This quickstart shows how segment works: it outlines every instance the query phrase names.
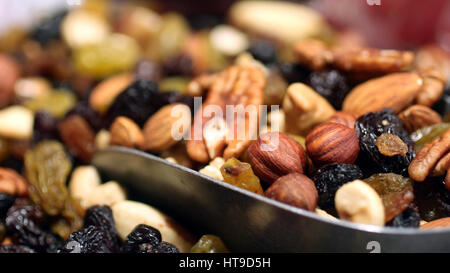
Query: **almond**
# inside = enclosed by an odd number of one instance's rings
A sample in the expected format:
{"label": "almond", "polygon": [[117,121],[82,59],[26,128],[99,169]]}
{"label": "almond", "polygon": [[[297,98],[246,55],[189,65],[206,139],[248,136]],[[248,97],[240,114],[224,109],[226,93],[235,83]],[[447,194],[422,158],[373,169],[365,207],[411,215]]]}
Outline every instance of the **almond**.
{"label": "almond", "polygon": [[142,131],[136,123],[130,119],[126,117],[120,116],[115,119],[110,128],[110,132],[111,136],[110,143],[112,145],[118,145],[132,148],[133,147],[140,147],[144,141],[144,137]]}
{"label": "almond", "polygon": [[429,107],[421,105],[413,105],[408,108],[402,112],[397,116],[401,119],[406,130],[411,133],[421,128],[432,125],[437,124],[442,122],[442,119],[440,115]]}
{"label": "almond", "polygon": [[89,100],[91,107],[97,111],[101,114],[105,112],[114,100],[127,86],[131,84],[135,77],[130,73],[122,73],[110,77],[104,80],[94,88],[90,96]]}
{"label": "almond", "polygon": [[445,228],[449,228],[450,226],[450,217],[445,217],[447,218],[443,218],[432,221],[427,223],[420,226],[420,229],[428,229]]}
{"label": "almond", "polygon": [[398,113],[410,105],[423,85],[423,80],[418,74],[406,72],[404,73],[394,73],[367,81],[355,87],[346,97],[343,104],[343,111],[350,113],[358,117],[368,112],[373,112],[381,110],[385,108],[392,108],[394,113]]}
{"label": "almond", "polygon": [[142,148],[145,150],[156,152],[161,152],[169,148],[178,142],[190,128],[191,122],[191,115],[189,107],[183,104],[177,103],[164,106],[148,119],[144,126],[143,133],[144,131],[144,142]]}

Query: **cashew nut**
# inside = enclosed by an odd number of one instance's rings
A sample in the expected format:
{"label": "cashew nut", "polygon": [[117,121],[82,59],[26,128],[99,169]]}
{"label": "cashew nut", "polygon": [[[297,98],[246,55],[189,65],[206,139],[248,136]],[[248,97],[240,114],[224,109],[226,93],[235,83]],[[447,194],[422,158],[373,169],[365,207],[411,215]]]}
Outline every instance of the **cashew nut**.
{"label": "cashew nut", "polygon": [[381,199],[375,190],[366,183],[360,180],[356,180],[342,186],[336,193],[335,198],[335,206],[339,216],[342,219],[358,223],[371,224],[373,225],[384,226],[385,222],[385,218],[384,207]]}
{"label": "cashew nut", "polygon": [[172,219],[158,210],[145,204],[133,201],[120,201],[111,206],[115,223],[116,223],[116,228],[120,238],[125,239],[130,232],[139,224],[145,224],[153,227],[161,231],[162,239],[174,245],[182,252],[189,252],[194,243],[193,236],[179,225]]}
{"label": "cashew nut", "polygon": [[69,190],[72,198],[79,200],[81,207],[85,210],[94,205],[106,205],[110,206],[115,203],[126,199],[125,191],[122,188],[117,182],[113,181],[101,184],[101,180],[97,171],[93,166],[80,166],[75,169],[69,183]]}
{"label": "cashew nut", "polygon": [[220,171],[220,167],[225,163],[224,159],[221,157],[217,157],[208,164],[210,165],[208,165],[198,171],[203,174],[222,181],[224,179]]}
{"label": "cashew nut", "polygon": [[22,106],[11,106],[6,108],[5,108],[0,111],[0,136],[7,138],[16,139],[27,139],[31,138],[33,132],[33,128],[34,116],[32,111]]}

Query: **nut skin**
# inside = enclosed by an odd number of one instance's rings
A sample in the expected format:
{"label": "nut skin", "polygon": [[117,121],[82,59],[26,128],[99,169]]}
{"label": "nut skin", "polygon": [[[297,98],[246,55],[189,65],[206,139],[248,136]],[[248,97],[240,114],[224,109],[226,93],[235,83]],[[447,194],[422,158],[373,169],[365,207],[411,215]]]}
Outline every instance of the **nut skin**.
{"label": "nut skin", "polygon": [[286,175],[279,178],[266,190],[265,195],[267,197],[278,201],[284,203],[307,210],[312,211],[317,207],[318,193],[316,189],[313,181],[303,174],[295,173],[290,174]]}
{"label": "nut skin", "polygon": [[335,113],[327,122],[332,122],[341,124],[353,129],[354,129],[354,127],[356,120],[355,116],[349,113],[347,113],[343,111],[339,111]]}
{"label": "nut skin", "polygon": [[351,164],[355,162],[359,153],[359,141],[355,130],[341,124],[330,122],[326,122],[316,127],[310,132],[306,138],[306,149],[307,153],[317,167],[333,163],[342,163]]}
{"label": "nut skin", "polygon": [[28,196],[28,184],[24,178],[14,170],[7,168],[0,168],[0,193],[4,193],[6,194],[24,197]]}
{"label": "nut skin", "polygon": [[110,128],[111,139],[110,142],[111,145],[116,145],[128,147],[139,147],[143,145],[144,141],[144,136],[141,130],[137,124],[129,118],[121,116],[116,118],[112,124]]}
{"label": "nut skin", "polygon": [[89,102],[92,108],[99,112],[101,114],[105,113],[114,100],[120,93],[124,91],[126,87],[132,83],[134,79],[133,75],[129,73],[125,73],[112,76],[104,80],[97,85],[92,91],[89,98]]}
{"label": "nut skin", "polygon": [[433,229],[442,228],[446,228],[450,227],[450,217],[446,217],[446,218],[437,219],[427,223],[420,226],[420,229]]}
{"label": "nut skin", "polygon": [[442,119],[440,115],[429,107],[421,105],[413,105],[408,108],[399,114],[398,116],[402,121],[405,128],[409,133],[411,133],[421,128],[432,125],[437,124],[442,122]]}
{"label": "nut skin", "polygon": [[[306,155],[302,146],[292,138],[285,134],[280,132],[270,132],[262,135],[254,142],[250,146],[247,151],[248,159],[255,174],[262,180],[268,184],[271,184],[280,177],[293,172],[303,173],[306,167]],[[268,146],[272,149],[267,149]]]}

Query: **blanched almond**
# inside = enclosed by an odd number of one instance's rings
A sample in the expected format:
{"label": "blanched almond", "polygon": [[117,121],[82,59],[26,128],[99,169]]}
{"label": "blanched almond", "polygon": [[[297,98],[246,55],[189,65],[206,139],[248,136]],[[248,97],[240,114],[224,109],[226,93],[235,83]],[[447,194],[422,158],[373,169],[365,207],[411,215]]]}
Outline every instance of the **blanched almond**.
{"label": "blanched almond", "polygon": [[28,109],[22,106],[11,106],[0,111],[0,136],[7,138],[18,139],[30,139],[32,136],[33,130],[34,116],[32,112]]}

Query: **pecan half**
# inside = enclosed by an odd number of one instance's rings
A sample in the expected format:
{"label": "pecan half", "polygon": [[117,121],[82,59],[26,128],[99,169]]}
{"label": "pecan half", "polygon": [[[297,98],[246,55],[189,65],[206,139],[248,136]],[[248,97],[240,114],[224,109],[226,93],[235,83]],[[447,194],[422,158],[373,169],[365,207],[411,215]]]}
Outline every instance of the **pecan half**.
{"label": "pecan half", "polygon": [[427,106],[431,107],[441,96],[444,90],[446,79],[444,75],[441,70],[432,67],[428,67],[419,71],[419,73],[423,80],[423,85],[421,89],[415,98],[415,102],[418,104]]}
{"label": "pecan half", "polygon": [[15,171],[11,169],[7,168],[0,168],[0,193],[5,193],[10,195],[23,196],[27,196],[28,194],[28,184],[22,176]]}
{"label": "pecan half", "polygon": [[294,51],[300,63],[304,64],[304,65],[313,70],[318,70],[322,69],[333,61],[333,54],[326,44],[319,40],[312,39],[299,42],[294,45]]}
{"label": "pecan half", "polygon": [[[414,180],[418,182],[422,182],[429,176],[434,176],[443,175],[450,167],[450,130],[447,130],[442,136],[425,145],[417,154],[411,163],[408,169],[409,176]],[[446,181],[446,185],[449,190],[450,188],[450,182],[447,174]]]}
{"label": "pecan half", "polygon": [[442,122],[442,119],[440,115],[429,107],[421,105],[413,105],[408,108],[402,112],[397,116],[401,119],[406,130],[411,133],[421,128]]}
{"label": "pecan half", "polygon": [[[263,103],[263,92],[265,85],[265,77],[263,73],[259,68],[250,66],[232,66],[227,69],[217,74],[215,79],[208,92],[207,97],[202,106],[203,111],[196,113],[191,131],[191,138],[187,142],[187,151],[190,158],[198,162],[206,162],[217,156],[221,156],[222,152],[225,159],[232,157],[238,157],[248,146],[257,133],[257,123],[250,122],[251,117],[248,112],[233,119],[234,124],[226,124],[227,132],[234,132],[234,135],[225,138],[221,132],[224,128],[219,128],[212,123],[224,117],[217,117],[203,110],[208,106],[212,106],[220,108],[224,114],[227,105],[243,106],[244,107],[252,105],[256,107],[257,117],[259,121],[259,114],[258,107]],[[238,137],[238,125],[245,124],[245,137]],[[214,137],[209,137],[206,142],[205,135],[215,135],[209,130],[216,130],[218,134]],[[196,131],[201,128],[201,139],[197,139]]]}

